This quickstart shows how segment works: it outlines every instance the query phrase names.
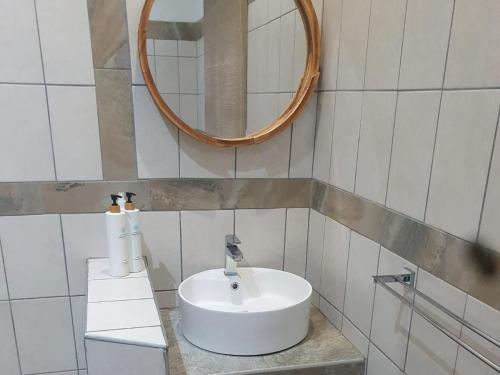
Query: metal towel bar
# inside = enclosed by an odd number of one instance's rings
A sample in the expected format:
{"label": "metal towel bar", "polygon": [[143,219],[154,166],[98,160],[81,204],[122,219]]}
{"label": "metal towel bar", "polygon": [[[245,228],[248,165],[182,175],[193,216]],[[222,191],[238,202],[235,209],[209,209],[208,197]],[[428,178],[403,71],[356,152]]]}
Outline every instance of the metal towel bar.
{"label": "metal towel bar", "polygon": [[418,314],[429,323],[437,329],[477,358],[486,364],[491,368],[500,373],[500,366],[492,361],[455,335],[442,326],[439,322],[427,314],[425,310],[417,306],[410,300],[400,294],[388,285],[388,283],[396,283],[403,286],[408,290],[417,295],[453,319],[494,345],[500,349],[500,342],[458,316],[431,298],[419,291],[414,286],[414,272],[397,275],[383,275],[373,276],[374,283],[378,284]]}

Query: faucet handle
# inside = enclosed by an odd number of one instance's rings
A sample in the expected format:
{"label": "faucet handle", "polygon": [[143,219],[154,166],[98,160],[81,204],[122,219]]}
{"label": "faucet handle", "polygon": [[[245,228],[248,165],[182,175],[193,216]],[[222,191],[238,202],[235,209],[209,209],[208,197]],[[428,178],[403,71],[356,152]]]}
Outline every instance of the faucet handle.
{"label": "faucet handle", "polygon": [[237,236],[233,234],[229,234],[225,236],[226,244],[226,246],[235,246],[239,244],[241,244],[241,242]]}

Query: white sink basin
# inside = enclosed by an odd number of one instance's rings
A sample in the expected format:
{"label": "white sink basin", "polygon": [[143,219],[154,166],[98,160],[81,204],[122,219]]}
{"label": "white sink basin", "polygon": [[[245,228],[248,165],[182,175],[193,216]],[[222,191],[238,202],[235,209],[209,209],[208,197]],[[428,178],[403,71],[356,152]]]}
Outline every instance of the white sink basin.
{"label": "white sink basin", "polygon": [[[201,272],[186,279],[179,287],[180,304],[182,316],[182,331],[187,340],[199,347],[214,352],[235,355],[257,355],[280,351],[299,343],[306,335],[308,331],[310,304],[312,286],[305,279],[290,273],[266,268],[238,268],[238,276],[226,276],[223,269],[217,269]],[[238,289],[233,289],[235,281]]]}

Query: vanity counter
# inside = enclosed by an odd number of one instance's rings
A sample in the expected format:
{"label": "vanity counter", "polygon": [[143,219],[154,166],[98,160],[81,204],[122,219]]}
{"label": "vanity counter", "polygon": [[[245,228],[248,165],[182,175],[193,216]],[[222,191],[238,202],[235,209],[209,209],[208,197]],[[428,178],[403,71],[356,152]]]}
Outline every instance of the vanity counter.
{"label": "vanity counter", "polygon": [[364,363],[364,358],[341,333],[322,314],[318,309],[312,308],[311,313],[309,333],[302,342],[291,348],[281,352],[267,355],[255,356],[235,356],[218,354],[206,351],[191,344],[183,336],[181,330],[181,318],[179,309],[162,310],[162,316],[169,345],[168,356],[170,375],[216,375],[252,374],[301,375],[359,375],[363,373]]}

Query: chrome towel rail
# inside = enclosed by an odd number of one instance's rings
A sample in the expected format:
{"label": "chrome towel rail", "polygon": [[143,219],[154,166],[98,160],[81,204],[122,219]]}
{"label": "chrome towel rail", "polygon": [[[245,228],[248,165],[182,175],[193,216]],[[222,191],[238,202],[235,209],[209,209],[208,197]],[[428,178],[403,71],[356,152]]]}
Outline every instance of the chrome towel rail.
{"label": "chrome towel rail", "polygon": [[459,323],[472,331],[500,349],[500,342],[479,329],[470,323],[466,321],[443,306],[436,301],[421,292],[414,287],[415,273],[411,271],[409,273],[397,275],[381,275],[373,276],[374,283],[378,284],[411,309],[420,315],[424,319],[433,326],[470,353],[496,371],[500,373],[500,366],[485,356],[468,344],[442,326],[437,320],[430,316],[425,310],[414,304],[414,302],[403,296],[388,285],[390,283],[395,283],[403,286],[415,295],[417,295],[448,316]]}

